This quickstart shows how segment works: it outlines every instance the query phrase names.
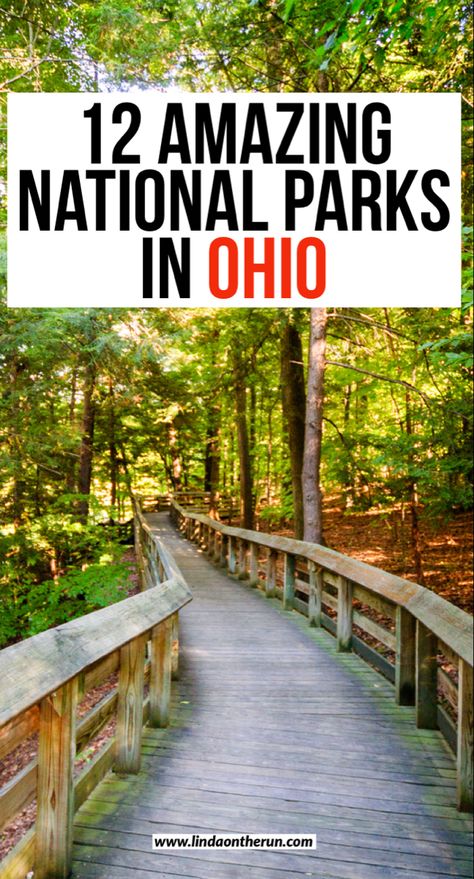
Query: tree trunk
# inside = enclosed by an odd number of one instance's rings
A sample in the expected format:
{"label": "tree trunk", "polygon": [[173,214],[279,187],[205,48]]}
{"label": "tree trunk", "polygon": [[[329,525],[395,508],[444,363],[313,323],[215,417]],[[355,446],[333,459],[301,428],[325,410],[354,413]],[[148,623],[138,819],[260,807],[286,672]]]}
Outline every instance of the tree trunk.
{"label": "tree trunk", "polygon": [[220,424],[220,409],[216,406],[211,406],[208,411],[209,420],[207,429],[206,444],[205,469],[205,479],[204,490],[210,493],[209,514],[212,518],[217,518],[218,512],[219,490],[220,452],[219,442]]}
{"label": "tree trunk", "polygon": [[85,497],[79,501],[79,516],[82,521],[86,521],[88,516],[89,508],[87,497],[90,493],[92,473],[94,427],[95,423],[95,400],[94,395],[96,379],[96,368],[94,363],[90,362],[86,368],[84,387],[84,398],[82,428],[82,435],[80,451],[78,486],[78,492]]}
{"label": "tree trunk", "polygon": [[322,494],[320,480],[324,388],[327,312],[326,308],[313,308],[311,312],[311,321],[306,409],[305,430],[304,459],[302,479],[304,510],[304,540],[321,544],[323,539],[322,526]]}
{"label": "tree trunk", "polygon": [[240,497],[241,527],[248,529],[253,529],[252,476],[247,420],[247,395],[242,362],[240,352],[235,352],[234,357],[234,379],[236,414],[240,472]]}
{"label": "tree trunk", "polygon": [[[418,510],[419,512],[418,489],[415,478],[410,474],[407,481],[408,485],[409,502],[411,518],[411,542],[417,580],[421,585],[425,585],[425,581],[422,560],[422,552]],[[408,436],[412,436],[414,432],[413,427],[411,409],[411,400],[410,391],[406,390],[406,432]],[[409,463],[410,469],[415,467],[415,459],[414,452],[410,450],[409,457]]]}
{"label": "tree trunk", "polygon": [[[69,425],[72,433],[74,431],[76,423],[76,405],[77,383],[77,366],[75,363],[73,370],[71,384],[69,407]],[[68,458],[66,465],[66,488],[69,493],[73,493],[76,485],[76,458],[72,456],[73,457]]]}
{"label": "tree trunk", "polygon": [[284,325],[281,337],[281,380],[283,413],[287,424],[290,458],[294,521],[294,534],[297,539],[302,539],[304,535],[304,521],[302,475],[304,455],[306,399],[305,390],[302,344],[300,334],[290,317]]}
{"label": "tree trunk", "polygon": [[[344,507],[347,511],[354,506],[355,494],[354,469],[353,461],[347,450],[346,457],[346,462],[343,469],[343,495]],[[344,438],[349,427],[352,389],[352,384],[348,384],[344,391]],[[344,444],[348,450],[348,443],[344,440]]]}
{"label": "tree trunk", "polygon": [[172,460],[171,467],[171,479],[173,492],[181,491],[182,483],[181,479],[182,475],[182,470],[178,444],[178,434],[177,429],[174,423],[169,424],[168,436],[169,448]]}
{"label": "tree trunk", "polygon": [[119,474],[118,461],[118,455],[116,441],[116,423],[114,403],[114,389],[112,380],[109,380],[109,448],[110,470],[110,523],[113,524],[114,520],[114,513],[117,501],[117,490]]}

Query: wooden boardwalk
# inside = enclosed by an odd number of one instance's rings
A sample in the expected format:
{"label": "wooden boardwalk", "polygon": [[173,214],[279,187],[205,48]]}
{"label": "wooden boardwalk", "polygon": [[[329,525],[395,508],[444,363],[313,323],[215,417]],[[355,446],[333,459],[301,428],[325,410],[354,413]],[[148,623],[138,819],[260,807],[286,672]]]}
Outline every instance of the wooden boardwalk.
{"label": "wooden boardwalk", "polygon": [[[130,879],[134,877],[197,879],[365,879],[439,879],[472,876],[470,819],[455,810],[455,763],[439,733],[415,729],[414,709],[395,706],[392,686],[353,653],[336,653],[334,639],[324,630],[310,629],[302,615],[283,611],[280,604],[219,571],[197,548],[175,533],[165,513],[146,517],[158,535],[166,540],[195,596],[181,614],[180,680],[174,684],[172,724],[166,730],[144,730],[143,765],[138,776],[107,776],[76,814],[73,879]],[[310,853],[202,850],[172,854],[152,852],[151,833],[216,832],[317,833],[318,850]]]}

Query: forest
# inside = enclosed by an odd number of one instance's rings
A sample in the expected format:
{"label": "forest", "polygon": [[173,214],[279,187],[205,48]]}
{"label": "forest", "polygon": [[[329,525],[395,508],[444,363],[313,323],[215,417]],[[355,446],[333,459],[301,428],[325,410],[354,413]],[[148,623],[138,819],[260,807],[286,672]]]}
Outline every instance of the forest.
{"label": "forest", "polygon": [[[131,491],[148,496],[186,489],[210,492],[211,511],[218,516],[220,496],[235,498],[235,518],[243,527],[277,531],[325,544],[431,587],[466,609],[471,609],[469,569],[472,501],[472,216],[472,167],[471,9],[465,2],[326,0],[315,5],[304,0],[242,0],[208,3],[191,0],[70,2],[13,0],[0,8],[0,193],[1,197],[0,416],[0,647],[121,598],[128,575],[119,525],[131,519]],[[369,309],[7,309],[6,304],[6,176],[7,94],[11,91],[103,91],[134,88],[179,89],[198,91],[378,92],[385,91],[461,92],[463,121],[463,289],[460,309],[373,308]]]}

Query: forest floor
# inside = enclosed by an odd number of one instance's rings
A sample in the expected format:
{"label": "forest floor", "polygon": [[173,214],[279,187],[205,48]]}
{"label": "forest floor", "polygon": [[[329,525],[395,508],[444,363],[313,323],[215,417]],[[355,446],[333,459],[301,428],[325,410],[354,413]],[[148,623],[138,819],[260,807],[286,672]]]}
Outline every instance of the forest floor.
{"label": "forest floor", "polygon": [[[338,551],[407,579],[416,581],[415,567],[411,545],[411,522],[409,512],[403,514],[400,508],[356,512],[344,510],[340,498],[333,496],[325,499],[323,518],[324,535],[327,545]],[[420,519],[420,533],[422,556],[422,564],[426,587],[470,613],[473,611],[473,512],[455,514],[450,520],[437,520],[422,515]],[[290,533],[282,529],[281,534]]]}

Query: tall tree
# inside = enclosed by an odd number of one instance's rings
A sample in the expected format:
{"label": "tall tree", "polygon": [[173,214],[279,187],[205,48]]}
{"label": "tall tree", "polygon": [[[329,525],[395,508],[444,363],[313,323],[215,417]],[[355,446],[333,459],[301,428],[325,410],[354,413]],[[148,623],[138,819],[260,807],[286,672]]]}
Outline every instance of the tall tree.
{"label": "tall tree", "polygon": [[305,433],[306,393],[304,377],[303,354],[301,335],[296,325],[295,315],[290,312],[284,315],[282,326],[280,347],[281,353],[281,379],[283,412],[287,426],[290,457],[293,504],[294,532],[296,538],[302,539],[304,534],[304,513],[302,476],[304,455]]}
{"label": "tall tree", "polygon": [[326,364],[326,344],[327,308],[313,308],[311,313],[305,428],[304,457],[302,478],[304,509],[304,540],[320,544],[323,540],[322,505],[322,494],[320,477],[322,438],[324,391],[324,380]]}

